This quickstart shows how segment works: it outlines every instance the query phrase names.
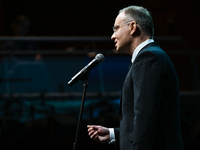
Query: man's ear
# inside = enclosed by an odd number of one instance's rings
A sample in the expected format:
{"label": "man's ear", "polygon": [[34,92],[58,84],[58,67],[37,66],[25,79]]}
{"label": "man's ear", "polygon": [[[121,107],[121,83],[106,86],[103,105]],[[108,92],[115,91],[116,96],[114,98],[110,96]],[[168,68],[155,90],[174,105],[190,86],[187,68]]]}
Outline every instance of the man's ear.
{"label": "man's ear", "polygon": [[132,21],[130,25],[131,29],[131,35],[134,36],[132,35],[136,35],[140,34],[140,30],[136,22],[134,20],[133,23]]}
{"label": "man's ear", "polygon": [[134,21],[130,23],[131,31],[131,35],[133,35],[136,31],[137,25],[135,21]]}

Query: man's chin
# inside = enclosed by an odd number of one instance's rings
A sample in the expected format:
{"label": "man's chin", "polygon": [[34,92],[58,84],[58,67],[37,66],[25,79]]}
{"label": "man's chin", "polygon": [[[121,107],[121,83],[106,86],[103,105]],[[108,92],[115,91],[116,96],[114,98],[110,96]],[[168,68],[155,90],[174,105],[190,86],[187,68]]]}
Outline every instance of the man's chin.
{"label": "man's chin", "polygon": [[123,53],[122,49],[118,48],[116,48],[116,52],[119,53]]}

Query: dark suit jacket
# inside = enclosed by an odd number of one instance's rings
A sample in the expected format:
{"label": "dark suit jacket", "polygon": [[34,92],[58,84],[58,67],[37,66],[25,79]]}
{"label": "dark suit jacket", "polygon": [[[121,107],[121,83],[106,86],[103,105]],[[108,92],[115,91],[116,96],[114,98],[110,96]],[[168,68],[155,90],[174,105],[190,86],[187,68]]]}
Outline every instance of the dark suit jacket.
{"label": "dark suit jacket", "polygon": [[179,86],[177,75],[173,65],[170,59],[166,53],[160,48],[158,44],[154,42],[149,44],[142,49],[137,56],[130,69],[125,79],[123,87],[121,96],[120,113],[120,126],[119,130],[115,128],[116,143],[120,150],[183,150],[183,145],[180,124],[180,109]]}

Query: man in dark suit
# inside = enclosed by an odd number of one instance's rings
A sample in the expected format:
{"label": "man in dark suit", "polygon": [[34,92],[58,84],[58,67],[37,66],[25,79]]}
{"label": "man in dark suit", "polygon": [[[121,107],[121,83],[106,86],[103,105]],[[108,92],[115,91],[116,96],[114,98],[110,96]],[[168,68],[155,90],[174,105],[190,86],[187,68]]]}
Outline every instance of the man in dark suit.
{"label": "man in dark suit", "polygon": [[169,57],[159,46],[153,39],[154,29],[153,22],[149,12],[142,7],[134,6],[130,6],[120,10],[120,11],[115,21],[114,32],[111,38],[115,41],[115,47],[118,52],[125,53],[132,55],[132,64],[125,79],[121,94],[120,113],[120,128],[112,129],[100,126],[90,125],[88,126],[88,130],[90,138],[101,143],[105,142],[116,143],[116,147],[121,150],[183,150],[183,146],[180,123],[180,110],[179,85],[177,75],[173,65]]}

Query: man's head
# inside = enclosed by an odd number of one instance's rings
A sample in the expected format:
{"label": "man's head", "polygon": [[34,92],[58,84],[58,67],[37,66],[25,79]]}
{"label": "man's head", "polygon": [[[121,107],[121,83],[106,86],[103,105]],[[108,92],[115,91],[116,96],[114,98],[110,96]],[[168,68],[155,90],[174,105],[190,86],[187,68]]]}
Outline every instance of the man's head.
{"label": "man's head", "polygon": [[[142,40],[141,38],[147,37],[148,38],[153,38],[154,32],[154,27],[152,19],[150,14],[145,8],[137,6],[130,6],[120,10],[118,15],[115,21],[114,27],[113,28],[114,32],[111,38],[111,39],[115,40],[116,45],[115,46],[117,51],[120,52],[131,54],[132,54],[133,43],[136,41],[136,38],[140,38]],[[135,46],[137,46],[137,45],[133,45]]]}

